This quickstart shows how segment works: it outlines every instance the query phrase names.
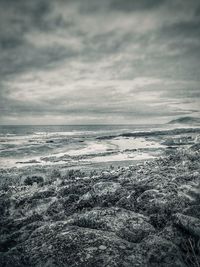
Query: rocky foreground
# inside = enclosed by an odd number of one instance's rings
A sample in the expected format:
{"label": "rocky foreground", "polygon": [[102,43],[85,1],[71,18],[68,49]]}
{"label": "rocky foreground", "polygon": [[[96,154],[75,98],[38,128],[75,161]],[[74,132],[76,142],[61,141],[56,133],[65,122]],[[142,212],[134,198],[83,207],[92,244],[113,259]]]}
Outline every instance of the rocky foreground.
{"label": "rocky foreground", "polygon": [[56,170],[43,176],[34,174],[20,177],[17,181],[10,181],[1,185],[0,198],[0,266],[11,267],[20,267],[35,266],[44,267],[67,266],[72,267],[76,266],[85,267],[94,266],[98,267],[109,266],[129,267],[140,266],[169,266],[173,267],[188,266],[200,267],[200,144],[195,144],[186,150],[179,148],[172,154],[165,157],[133,166],[126,167],[99,172],[94,171],[89,174],[79,171],[73,171],[63,172]]}

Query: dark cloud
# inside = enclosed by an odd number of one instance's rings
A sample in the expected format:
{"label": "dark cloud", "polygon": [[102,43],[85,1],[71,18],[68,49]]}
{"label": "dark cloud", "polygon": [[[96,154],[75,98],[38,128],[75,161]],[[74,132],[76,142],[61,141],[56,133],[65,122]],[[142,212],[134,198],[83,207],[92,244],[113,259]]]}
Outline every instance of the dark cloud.
{"label": "dark cloud", "polygon": [[0,30],[1,28],[0,35],[0,42],[4,41],[4,37],[8,41],[12,42],[13,38],[21,39],[23,41],[24,34],[29,31],[35,29],[33,28],[44,30],[48,30],[48,24],[45,20],[45,16],[50,13],[50,5],[48,1],[38,1],[40,0],[32,1],[22,1],[24,0],[14,1],[9,0],[7,1],[0,1],[0,7],[1,5],[0,14]]}
{"label": "dark cloud", "polygon": [[[124,0],[60,0],[56,1],[40,0],[29,1],[23,0],[0,0],[0,59],[1,63],[0,76],[0,105],[2,122],[5,118],[33,116],[37,116],[46,114],[50,116],[61,116],[64,122],[65,116],[70,116],[75,119],[82,113],[85,117],[85,123],[92,118],[101,118],[102,122],[107,115],[130,121],[132,116],[146,119],[149,115],[158,118],[194,112],[198,110],[199,99],[200,61],[200,36],[199,1],[173,0]],[[187,104],[186,99],[191,99]],[[167,104],[167,108],[161,112]]]}
{"label": "dark cloud", "polygon": [[166,1],[164,0],[139,0],[141,1],[133,0],[128,0],[124,1],[118,0],[111,0],[110,4],[110,8],[113,9],[115,9],[121,11],[130,12],[135,11],[148,10],[153,8],[158,7],[164,3]]}
{"label": "dark cloud", "polygon": [[[151,9],[156,8],[163,4],[166,0],[139,0],[141,1],[135,0],[128,0],[124,1],[122,0],[100,0],[102,1],[97,0],[93,0],[93,1],[89,0],[85,0],[83,1],[79,0],[75,2],[78,3],[80,13],[99,13],[116,12],[114,11],[121,12],[128,12],[128,13],[132,12],[143,11]],[[68,2],[72,3],[75,1],[71,0],[72,1],[68,0]]]}
{"label": "dark cloud", "polygon": [[171,37],[175,36],[182,37],[191,37],[200,38],[200,18],[199,18],[192,21],[186,21],[175,23],[169,26],[165,27],[163,27],[163,33],[167,35],[167,36],[171,36]]}

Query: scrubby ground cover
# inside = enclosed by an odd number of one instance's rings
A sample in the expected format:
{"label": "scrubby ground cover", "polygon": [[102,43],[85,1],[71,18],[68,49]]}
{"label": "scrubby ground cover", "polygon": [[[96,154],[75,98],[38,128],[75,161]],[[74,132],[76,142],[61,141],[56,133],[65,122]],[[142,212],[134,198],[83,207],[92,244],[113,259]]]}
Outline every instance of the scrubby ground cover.
{"label": "scrubby ground cover", "polygon": [[[94,266],[98,267],[109,266],[142,266],[162,267],[200,266],[200,144],[195,144],[186,149],[178,148],[164,157],[132,166],[115,169],[111,168],[106,171],[93,171],[89,174],[79,170],[62,171],[58,169],[50,172],[46,171],[43,175],[33,172],[28,175],[22,175],[15,179],[5,179],[1,186],[0,195],[0,266],[10,267],[45,266],[82,266]],[[8,175],[5,171],[0,176]]]}

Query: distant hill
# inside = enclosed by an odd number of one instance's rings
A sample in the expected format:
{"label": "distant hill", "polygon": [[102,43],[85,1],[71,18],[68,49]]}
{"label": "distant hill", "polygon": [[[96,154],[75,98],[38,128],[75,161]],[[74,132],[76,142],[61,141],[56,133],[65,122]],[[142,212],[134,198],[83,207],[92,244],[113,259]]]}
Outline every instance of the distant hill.
{"label": "distant hill", "polygon": [[188,117],[183,117],[173,120],[167,123],[170,124],[200,124],[200,118],[191,117],[187,116]]}

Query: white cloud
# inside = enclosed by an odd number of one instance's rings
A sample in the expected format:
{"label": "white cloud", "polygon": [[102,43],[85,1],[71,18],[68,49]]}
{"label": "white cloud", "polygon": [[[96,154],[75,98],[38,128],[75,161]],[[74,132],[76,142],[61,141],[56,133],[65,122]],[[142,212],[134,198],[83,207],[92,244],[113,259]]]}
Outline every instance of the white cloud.
{"label": "white cloud", "polygon": [[[168,117],[192,112],[198,109],[199,99],[198,93],[199,83],[199,67],[198,52],[199,36],[196,32],[198,27],[194,29],[194,35],[189,29],[186,33],[185,26],[189,28],[199,22],[195,15],[197,5],[197,1],[164,1],[160,4],[155,4],[150,8],[146,8],[147,2],[141,1],[139,5],[133,5],[132,10],[128,10],[125,2],[116,8],[111,0],[93,1],[60,1],[46,1],[44,10],[37,9],[41,0],[25,6],[15,3],[3,14],[1,19],[3,27],[0,36],[0,56],[2,60],[1,81],[1,118],[0,122],[9,121],[49,123],[101,123],[105,122],[126,123],[137,121],[148,121],[148,117],[154,116],[155,121],[165,121]],[[186,104],[185,99],[192,99]],[[12,29],[13,19],[16,23]],[[196,104],[192,107],[193,98]]]}

